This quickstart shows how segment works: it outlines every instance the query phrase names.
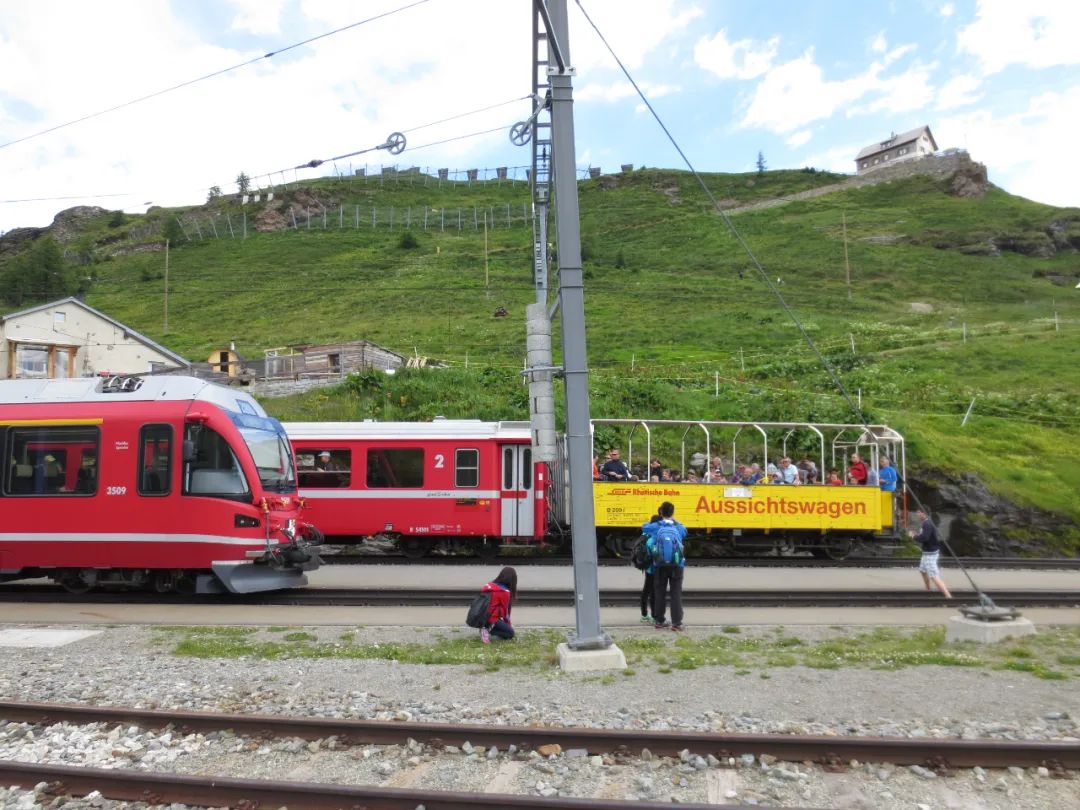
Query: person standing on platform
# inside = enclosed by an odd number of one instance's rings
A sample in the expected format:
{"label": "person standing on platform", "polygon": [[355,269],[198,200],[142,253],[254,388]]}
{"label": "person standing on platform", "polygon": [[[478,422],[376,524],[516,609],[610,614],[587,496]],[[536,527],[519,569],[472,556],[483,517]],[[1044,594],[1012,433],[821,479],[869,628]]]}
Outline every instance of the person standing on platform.
{"label": "person standing on platform", "polygon": [[[653,559],[655,598],[654,611],[655,629],[664,629],[670,626],[672,630],[680,633],[683,629],[682,587],[685,562],[684,541],[687,534],[686,527],[674,519],[674,505],[666,500],[659,508],[660,521],[642,526],[642,532],[649,538],[647,546]],[[671,625],[666,622],[666,606],[669,589],[671,600]]]}
{"label": "person standing on platform", "polygon": [[940,552],[942,545],[938,532],[928,513],[924,510],[918,510],[917,515],[921,523],[921,531],[917,534],[913,529],[909,534],[918,541],[922,549],[922,553],[918,569],[921,573],[926,590],[932,590],[931,583],[935,584],[946,599],[951,599],[952,597],[940,574],[939,565]]}

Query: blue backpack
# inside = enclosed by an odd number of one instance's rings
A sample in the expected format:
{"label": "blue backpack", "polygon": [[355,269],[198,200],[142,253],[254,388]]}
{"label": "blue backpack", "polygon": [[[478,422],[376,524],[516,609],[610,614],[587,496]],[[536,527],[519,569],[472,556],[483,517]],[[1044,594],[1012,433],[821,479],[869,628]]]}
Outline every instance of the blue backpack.
{"label": "blue backpack", "polygon": [[653,561],[655,566],[678,566],[683,563],[684,555],[682,539],[676,526],[672,523],[661,523],[654,536],[653,551]]}

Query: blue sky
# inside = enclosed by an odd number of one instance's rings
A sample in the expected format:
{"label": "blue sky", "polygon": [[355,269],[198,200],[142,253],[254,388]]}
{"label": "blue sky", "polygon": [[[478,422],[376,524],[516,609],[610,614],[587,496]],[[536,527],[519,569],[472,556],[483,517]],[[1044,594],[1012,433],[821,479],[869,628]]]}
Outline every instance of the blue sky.
{"label": "blue sky", "polygon": [[[771,168],[815,167],[851,172],[858,148],[927,123],[941,148],[962,147],[987,166],[992,181],[1015,194],[1057,205],[1080,205],[1080,165],[1071,159],[1080,113],[1080,3],[1041,0],[965,2],[719,2],[707,0],[581,0],[698,169],[710,171],[752,171],[759,149]],[[212,184],[229,191],[241,170],[262,184],[379,165],[490,169],[528,164],[530,151],[509,144],[508,127],[529,113],[531,16],[529,0],[430,0],[420,5],[122,110],[0,148],[0,230],[47,224],[58,210],[81,203],[141,212],[147,206],[201,203]],[[329,30],[405,6],[413,0],[40,0],[0,6],[0,144],[242,62]],[[578,164],[614,172],[621,163],[680,168],[678,155],[643,108],[576,6],[569,0]],[[410,148],[396,158],[378,151],[313,170],[280,172],[288,166],[376,146],[392,131],[406,130]],[[500,107],[435,126],[422,125],[503,102]]]}

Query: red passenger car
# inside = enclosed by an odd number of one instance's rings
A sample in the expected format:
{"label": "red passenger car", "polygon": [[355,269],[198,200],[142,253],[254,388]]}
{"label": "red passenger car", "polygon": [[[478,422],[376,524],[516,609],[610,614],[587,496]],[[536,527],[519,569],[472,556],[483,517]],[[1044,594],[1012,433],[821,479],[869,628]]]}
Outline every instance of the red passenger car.
{"label": "red passenger car", "polygon": [[408,556],[421,556],[437,545],[450,550],[471,546],[481,551],[494,551],[503,542],[539,541],[546,533],[547,509],[546,465],[533,462],[529,425],[525,422],[490,422],[437,419],[428,423],[285,423],[285,427],[297,455],[300,489],[315,521],[330,542],[349,542],[375,536],[390,537]]}
{"label": "red passenger car", "polygon": [[309,541],[319,538],[316,529],[301,520],[293,454],[283,429],[250,395],[188,377],[164,376],[0,381],[0,581],[47,575],[76,593],[98,586],[152,587],[163,592],[179,588],[207,592],[250,592],[305,584],[304,572],[319,565]]}

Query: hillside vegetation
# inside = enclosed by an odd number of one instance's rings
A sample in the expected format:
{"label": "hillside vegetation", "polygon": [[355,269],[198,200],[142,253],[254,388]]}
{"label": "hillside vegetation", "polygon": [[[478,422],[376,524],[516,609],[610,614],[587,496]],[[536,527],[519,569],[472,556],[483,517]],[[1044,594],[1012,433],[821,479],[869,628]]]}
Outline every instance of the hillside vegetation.
{"label": "hillside vegetation", "polygon": [[[419,175],[394,178],[330,179],[278,192],[269,207],[225,198],[191,211],[152,210],[144,217],[86,216],[60,240],[77,269],[69,283],[82,283],[88,303],[196,361],[233,340],[248,357],[286,344],[366,338],[401,352],[441,359],[451,368],[396,376],[361,375],[337,390],[268,402],[270,410],[286,418],[429,418],[434,415],[522,419],[527,399],[519,377],[524,351],[523,307],[534,300],[528,187],[522,182],[441,183]],[[909,465],[956,475],[971,472],[997,495],[1080,522],[1080,469],[1070,453],[1080,432],[1080,255],[1080,210],[1043,206],[992,187],[980,198],[957,198],[940,179],[915,177],[731,215],[777,288],[872,420],[892,423],[909,438]],[[593,416],[855,420],[815,357],[692,177],[677,171],[641,170],[580,183]],[[772,199],[843,179],[820,172],[779,171],[744,175],[705,175],[706,183],[726,208]],[[169,333],[163,332],[164,255],[160,234],[178,216],[186,233],[169,257]],[[0,249],[0,277],[23,253]],[[976,403],[966,427],[959,425],[973,397]],[[845,281],[845,228],[851,283]],[[1075,535],[1058,539],[1066,549],[1078,541]],[[492,317],[501,305],[511,317]]]}

